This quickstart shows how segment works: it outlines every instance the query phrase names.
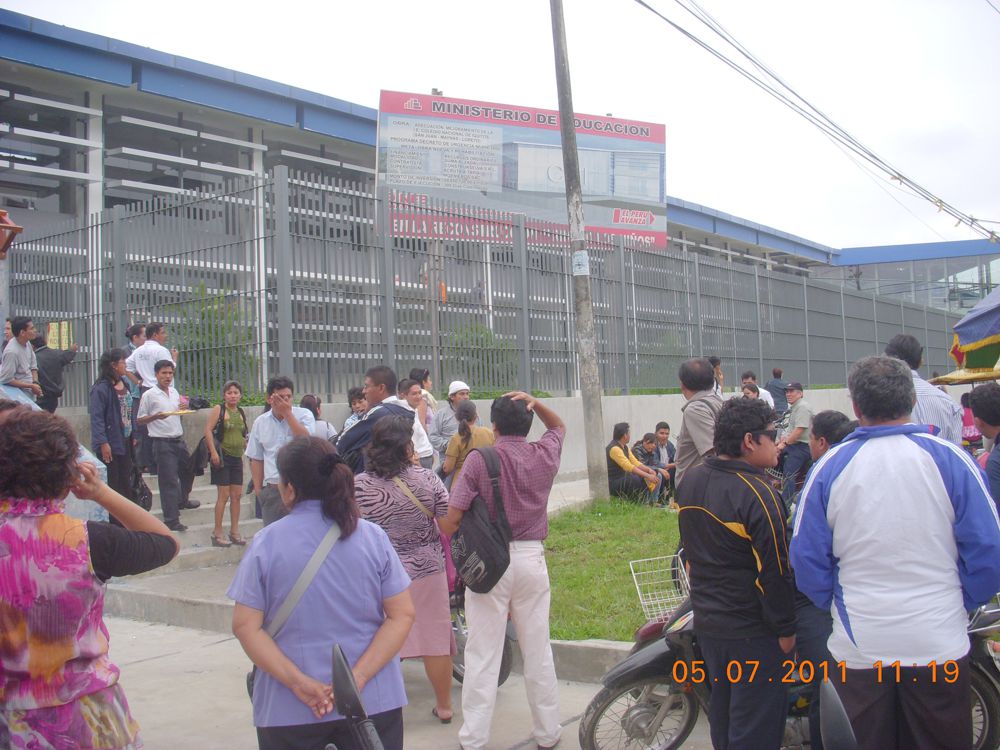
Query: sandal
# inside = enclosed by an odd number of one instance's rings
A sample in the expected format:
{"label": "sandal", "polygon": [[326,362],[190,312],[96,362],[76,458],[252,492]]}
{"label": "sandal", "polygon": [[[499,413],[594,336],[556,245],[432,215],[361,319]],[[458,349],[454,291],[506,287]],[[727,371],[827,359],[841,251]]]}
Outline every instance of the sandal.
{"label": "sandal", "polygon": [[233,542],[226,540],[225,538],[214,535],[213,534],[211,538],[212,546],[215,547],[227,548],[232,546]]}
{"label": "sandal", "polygon": [[232,534],[232,532],[229,536],[230,543],[239,546],[244,546],[247,544],[247,540],[239,534]]}
{"label": "sandal", "polygon": [[454,715],[444,718],[439,714],[436,707],[432,709],[432,715],[436,718],[443,724],[450,724]]}

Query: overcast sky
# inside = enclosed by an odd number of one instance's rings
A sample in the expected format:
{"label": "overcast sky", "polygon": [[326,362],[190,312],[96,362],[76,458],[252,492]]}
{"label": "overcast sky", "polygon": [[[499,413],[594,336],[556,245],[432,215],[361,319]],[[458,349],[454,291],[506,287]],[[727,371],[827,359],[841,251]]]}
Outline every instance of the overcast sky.
{"label": "overcast sky", "polygon": [[[667,193],[835,247],[978,238],[927,202],[907,195],[884,176],[865,173],[817,129],[717,61],[632,0],[565,0],[575,111],[659,122],[667,125]],[[557,109],[549,10],[547,0],[357,0],[319,3],[302,0],[141,3],[129,0],[0,0],[3,7],[47,20],[212,63],[377,108],[379,89],[426,92],[435,86],[449,96]],[[801,94],[892,166],[962,211],[981,219],[1000,221],[1000,14],[985,0],[845,0],[818,2],[795,0],[702,0],[702,7]],[[647,0],[668,17],[721,49],[722,42],[673,0]]]}

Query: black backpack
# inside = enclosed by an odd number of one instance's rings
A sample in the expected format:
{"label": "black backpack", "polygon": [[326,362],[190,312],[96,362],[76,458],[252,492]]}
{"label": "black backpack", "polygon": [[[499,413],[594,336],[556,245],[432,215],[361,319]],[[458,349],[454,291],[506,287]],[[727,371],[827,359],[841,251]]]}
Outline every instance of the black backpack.
{"label": "black backpack", "polygon": [[495,449],[490,447],[476,449],[482,456],[491,481],[493,492],[492,502],[497,516],[496,521],[491,520],[485,500],[478,494],[464,514],[458,529],[451,538],[451,551],[455,567],[468,589],[478,593],[488,593],[506,572],[510,562],[509,549],[512,533],[505,511],[500,490],[500,463]]}

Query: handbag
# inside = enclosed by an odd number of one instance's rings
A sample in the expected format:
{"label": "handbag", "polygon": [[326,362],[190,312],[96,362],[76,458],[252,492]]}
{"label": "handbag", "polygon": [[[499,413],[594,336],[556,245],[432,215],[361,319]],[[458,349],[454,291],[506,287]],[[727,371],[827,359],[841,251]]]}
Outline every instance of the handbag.
{"label": "handbag", "polygon": [[510,563],[509,544],[512,538],[512,531],[505,512],[500,489],[500,465],[496,450],[490,446],[477,449],[483,457],[493,490],[493,504],[496,514],[496,521],[491,520],[484,498],[478,495],[473,500],[451,540],[452,557],[457,570],[467,588],[477,593],[488,593],[505,573]]}
{"label": "handbag", "polygon": [[[319,544],[296,581],[288,595],[279,607],[273,619],[263,628],[273,640],[276,637],[296,606],[340,536],[340,529],[338,523],[334,522]],[[254,684],[257,668],[255,664],[247,674],[246,679],[247,692],[252,701]]]}
{"label": "handbag", "polygon": [[130,444],[128,449],[132,455],[131,469],[129,477],[130,500],[146,511],[150,511],[152,504],[152,493],[149,487],[143,478],[140,470],[136,462],[133,448]]}

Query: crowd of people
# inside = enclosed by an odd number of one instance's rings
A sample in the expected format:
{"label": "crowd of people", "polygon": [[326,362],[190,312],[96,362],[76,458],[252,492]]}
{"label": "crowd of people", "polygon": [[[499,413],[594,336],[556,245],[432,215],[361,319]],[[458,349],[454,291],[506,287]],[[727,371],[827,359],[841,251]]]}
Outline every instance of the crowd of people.
{"label": "crowd of people", "polygon": [[[967,611],[991,599],[1000,587],[1000,451],[990,453],[983,472],[961,445],[970,425],[988,442],[1000,434],[1000,385],[976,387],[964,408],[918,376],[923,351],[915,337],[900,334],[879,355],[854,363],[848,384],[856,421],[839,411],[813,411],[800,381],[783,380],[780,368],[763,387],[751,370],[727,393],[719,359],[693,358],[680,365],[678,378],[684,401],[675,444],[666,420],[634,439],[628,422],[615,424],[606,450],[610,495],[677,509],[696,632],[712,688],[708,723],[716,750],[779,748],[788,707],[781,671],[788,658],[826,664],[863,748],[965,748],[970,745]],[[267,381],[265,413],[251,421],[241,406],[243,386],[226,381],[204,427],[206,458],[217,490],[212,545],[248,545],[239,528],[245,458],[263,527],[251,539],[227,594],[234,600],[233,630],[256,669],[251,699],[260,748],[351,746],[346,722],[333,702],[329,668],[331,644],[340,642],[385,748],[403,748],[405,693],[399,659],[420,658],[435,697],[433,721],[452,723],[451,672],[456,647],[450,620],[450,537],[479,498],[497,518],[487,454],[499,461],[499,495],[511,532],[509,566],[489,592],[465,591],[467,636],[458,743],[469,750],[488,746],[507,619],[517,630],[534,741],[543,750],[560,742],[558,687],[549,636],[550,583],[544,557],[549,496],[559,468],[566,428],[558,414],[530,394],[515,391],[493,401],[485,428],[467,383],[453,380],[438,405],[428,369],[416,368],[404,378],[382,365],[367,369],[363,385],[348,392],[351,413],[339,431],[323,418],[320,397],[306,393],[295,406],[294,382],[280,375]],[[163,566],[177,554],[193,477],[179,415],[183,402],[173,383],[178,352],[166,348],[167,326],[156,322],[128,329],[129,348],[104,351],[90,397],[91,444],[108,471],[105,485],[91,464],[79,463],[77,439],[50,399],[38,411],[0,400],[0,614],[4,623],[0,747],[137,747],[138,729],[108,655],[107,631],[102,621],[104,580]],[[13,319],[0,381],[39,396],[56,394],[62,379],[38,382],[45,348],[29,319]],[[143,470],[159,476],[163,522],[134,503],[135,477]],[[63,513],[69,491],[105,506],[113,522],[78,522]],[[731,683],[726,669],[734,661],[759,665],[758,679]],[[881,680],[875,662],[904,664],[906,680]],[[955,683],[932,681],[928,671],[946,662],[958,665]],[[811,705],[812,747],[821,749],[818,691]],[[536,416],[546,429],[534,443],[526,439]]]}

